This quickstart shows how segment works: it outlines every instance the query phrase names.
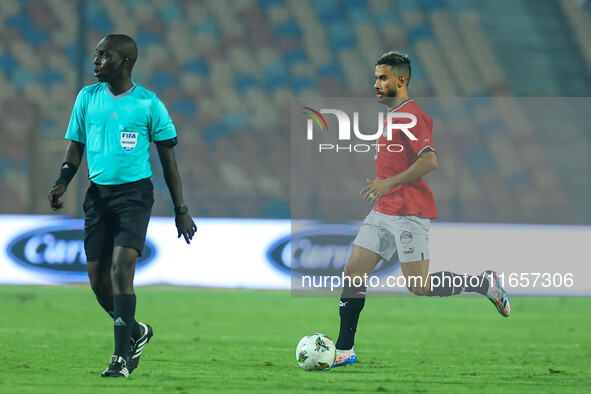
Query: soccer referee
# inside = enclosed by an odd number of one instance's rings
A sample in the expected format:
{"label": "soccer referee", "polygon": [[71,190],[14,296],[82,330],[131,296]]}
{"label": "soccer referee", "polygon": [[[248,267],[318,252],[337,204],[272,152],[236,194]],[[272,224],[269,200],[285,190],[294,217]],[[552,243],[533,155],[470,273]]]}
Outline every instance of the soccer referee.
{"label": "soccer referee", "polygon": [[105,37],[97,44],[94,60],[94,75],[100,83],[84,87],[77,96],[65,137],[69,142],[59,176],[48,195],[51,208],[56,211],[64,207],[61,199],[80,165],[86,145],[90,185],[83,204],[85,216],[85,250],[90,283],[99,303],[114,320],[115,349],[108,368],[102,373],[102,377],[127,377],[138,365],[141,352],[154,333],[150,326],[135,320],[136,299],[133,282],[136,260],[142,254],[153,201],[153,186],[149,178],[152,174],[149,159],[149,147],[152,140],[156,144],[165,179],[173,201],[178,238],[182,235],[189,244],[197,229],[185,205],[173,148],[177,143],[176,129],[164,105],[155,94],[131,81],[131,73],[138,56],[137,44],[127,35],[113,34]]}

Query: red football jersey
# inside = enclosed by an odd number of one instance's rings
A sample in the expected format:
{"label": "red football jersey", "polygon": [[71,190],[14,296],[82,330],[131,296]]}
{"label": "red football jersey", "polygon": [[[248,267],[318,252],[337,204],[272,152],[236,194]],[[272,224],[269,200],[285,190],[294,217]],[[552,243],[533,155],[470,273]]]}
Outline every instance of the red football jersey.
{"label": "red football jersey", "polygon": [[[415,141],[410,139],[402,130],[392,129],[392,140],[387,140],[387,118],[384,122],[384,132],[378,140],[374,155],[377,178],[386,179],[402,172],[409,168],[418,158],[421,153],[430,149],[435,151],[432,138],[433,124],[432,118],[425,113],[413,100],[409,99],[390,112],[409,113],[417,117],[417,123],[414,127],[407,129],[418,139]],[[395,186],[379,198],[373,209],[389,215],[408,216],[420,216],[428,218],[437,218],[437,212],[433,194],[425,181],[422,177],[411,182]],[[392,123],[408,124],[412,120],[408,118],[392,118]]]}

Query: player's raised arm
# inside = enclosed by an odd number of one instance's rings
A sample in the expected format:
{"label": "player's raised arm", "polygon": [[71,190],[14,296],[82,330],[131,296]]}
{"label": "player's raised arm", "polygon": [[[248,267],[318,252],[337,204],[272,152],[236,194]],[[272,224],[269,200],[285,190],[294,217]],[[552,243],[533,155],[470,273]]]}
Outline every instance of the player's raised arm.
{"label": "player's raised arm", "polygon": [[48,194],[48,198],[51,208],[55,211],[62,209],[64,204],[60,201],[67,188],[68,185],[75,175],[80,165],[84,151],[84,144],[76,141],[71,141],[65,153],[64,161],[61,166],[59,176]]}
{"label": "player's raised arm", "polygon": [[159,156],[162,167],[165,180],[172,198],[175,214],[175,221],[178,232],[178,237],[183,236],[188,245],[189,244],[197,230],[195,223],[189,214],[188,209],[184,202],[182,187],[174,152],[174,146],[177,141],[168,140],[166,141],[157,141],[156,143]]}

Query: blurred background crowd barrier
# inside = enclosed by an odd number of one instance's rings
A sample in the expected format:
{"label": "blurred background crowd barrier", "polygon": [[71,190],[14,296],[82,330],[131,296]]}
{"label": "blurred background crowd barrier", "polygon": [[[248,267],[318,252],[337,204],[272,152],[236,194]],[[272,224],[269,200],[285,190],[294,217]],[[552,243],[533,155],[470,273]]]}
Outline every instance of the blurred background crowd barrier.
{"label": "blurred background crowd barrier", "polygon": [[[585,97],[591,89],[591,2],[571,0],[526,1],[430,0],[207,0],[201,1],[111,0],[1,0],[0,9],[0,214],[49,214],[46,195],[59,170],[67,143],[63,138],[76,94],[82,86],[94,83],[92,59],[97,42],[108,33],[124,33],[135,38],[140,48],[132,80],[155,92],[167,106],[179,132],[179,145],[176,149],[187,204],[195,217],[282,218],[290,217],[290,105],[292,97],[372,97],[374,63],[382,53],[394,49],[408,54],[412,61],[411,95],[418,97]],[[454,160],[453,173],[442,173],[429,178],[443,221],[572,224],[591,224],[591,135],[588,121],[586,129],[562,129],[560,119],[573,115],[570,100],[555,100],[556,130],[537,132],[536,114],[545,109],[506,99],[501,107],[483,99],[477,108],[467,108],[468,115],[452,120],[453,135],[433,134],[441,160]],[[156,155],[152,155],[156,198],[153,215],[171,216],[172,207]],[[66,214],[81,217],[81,201],[87,182],[84,168],[68,191]],[[348,172],[335,170],[336,191],[352,181]],[[364,185],[367,175],[360,176],[359,189]]]}

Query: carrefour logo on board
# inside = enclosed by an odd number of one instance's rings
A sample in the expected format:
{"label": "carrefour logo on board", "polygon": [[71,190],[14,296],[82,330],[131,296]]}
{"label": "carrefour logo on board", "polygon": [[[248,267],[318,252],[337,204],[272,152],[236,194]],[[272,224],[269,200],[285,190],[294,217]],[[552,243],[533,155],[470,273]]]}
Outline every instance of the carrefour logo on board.
{"label": "carrefour logo on board", "polygon": [[[62,220],[57,224],[29,230],[17,236],[8,244],[7,253],[16,263],[25,268],[43,274],[58,275],[62,280],[71,281],[87,281],[87,263],[84,248],[84,220],[71,219],[73,220]],[[155,256],[156,250],[153,244],[147,239],[142,254],[138,259],[136,269],[140,269],[148,264]]]}
{"label": "carrefour logo on board", "polygon": [[[360,225],[347,225],[319,223],[312,227],[314,228],[303,231],[293,231],[291,235],[278,239],[267,249],[267,258],[274,267],[287,274],[306,275],[340,275],[347,263],[353,248],[353,243]],[[381,275],[391,271],[398,263],[398,256],[396,252],[390,261],[381,261],[376,267],[372,274]]]}

